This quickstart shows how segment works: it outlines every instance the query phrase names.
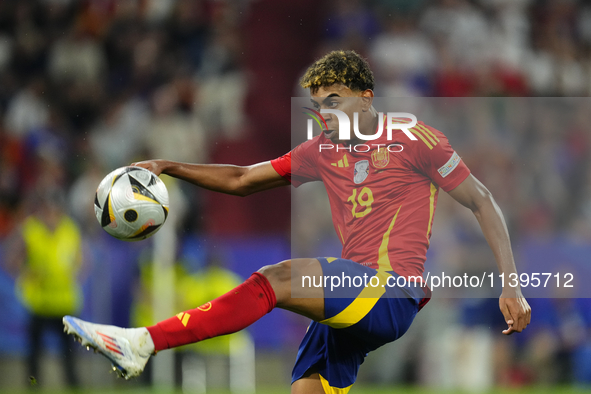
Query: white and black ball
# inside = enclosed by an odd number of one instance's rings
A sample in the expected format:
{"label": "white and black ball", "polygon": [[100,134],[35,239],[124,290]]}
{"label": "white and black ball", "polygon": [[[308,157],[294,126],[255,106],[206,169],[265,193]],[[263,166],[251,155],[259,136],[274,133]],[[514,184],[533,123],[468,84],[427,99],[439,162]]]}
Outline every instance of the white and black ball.
{"label": "white and black ball", "polygon": [[150,171],[140,167],[129,166],[120,168],[111,172],[101,181],[96,192],[94,204],[95,214],[98,221],[105,231],[116,238],[126,241],[137,241],[145,239],[156,233],[164,223],[168,215],[169,209],[169,199],[166,187],[159,177]]}

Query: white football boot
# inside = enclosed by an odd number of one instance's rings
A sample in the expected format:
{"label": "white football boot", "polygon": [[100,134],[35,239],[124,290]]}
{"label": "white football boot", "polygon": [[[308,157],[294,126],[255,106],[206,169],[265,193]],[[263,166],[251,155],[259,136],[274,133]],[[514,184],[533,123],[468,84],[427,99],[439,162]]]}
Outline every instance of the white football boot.
{"label": "white football boot", "polygon": [[90,323],[71,316],[66,316],[63,318],[64,330],[67,334],[72,334],[80,342],[82,346],[86,346],[88,351],[91,348],[107,357],[113,364],[113,370],[121,377],[127,379],[138,376],[143,371],[146,364],[151,355],[154,354],[154,345],[150,335],[146,328],[137,328],[127,329],[109,325],[105,325]]}

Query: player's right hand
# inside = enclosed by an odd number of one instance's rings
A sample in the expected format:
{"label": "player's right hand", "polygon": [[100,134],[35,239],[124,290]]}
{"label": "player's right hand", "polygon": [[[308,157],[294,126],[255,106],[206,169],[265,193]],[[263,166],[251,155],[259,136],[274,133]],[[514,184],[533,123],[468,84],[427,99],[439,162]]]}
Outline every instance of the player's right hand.
{"label": "player's right hand", "polygon": [[161,174],[165,167],[165,160],[155,159],[157,160],[149,160],[138,162],[132,163],[131,166],[135,166],[140,167],[147,169],[152,172],[156,175],[158,176]]}
{"label": "player's right hand", "polygon": [[527,301],[523,296],[519,294],[520,295],[508,297],[502,295],[499,300],[499,306],[502,313],[508,326],[508,329],[502,331],[503,334],[510,335],[516,332],[522,332],[530,322],[531,318],[531,309]]}

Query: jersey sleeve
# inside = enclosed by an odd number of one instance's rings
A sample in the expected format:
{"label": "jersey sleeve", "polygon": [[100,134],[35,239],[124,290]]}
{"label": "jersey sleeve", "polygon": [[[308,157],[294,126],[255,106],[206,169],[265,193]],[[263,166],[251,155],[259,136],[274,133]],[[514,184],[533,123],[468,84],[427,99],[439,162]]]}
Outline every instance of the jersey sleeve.
{"label": "jersey sleeve", "polygon": [[416,131],[417,141],[413,141],[411,145],[415,145],[413,151],[413,165],[421,172],[427,176],[435,183],[447,192],[451,191],[466,179],[470,173],[470,171],[461,158],[453,149],[444,134],[437,130],[429,126],[425,125],[421,122],[415,129]]}
{"label": "jersey sleeve", "polygon": [[271,160],[271,164],[278,174],[287,179],[293,186],[297,187],[304,183],[308,182],[321,180],[316,162],[318,155],[313,153],[318,152],[316,146],[316,138],[305,142],[297,146],[291,151],[277,159]]}

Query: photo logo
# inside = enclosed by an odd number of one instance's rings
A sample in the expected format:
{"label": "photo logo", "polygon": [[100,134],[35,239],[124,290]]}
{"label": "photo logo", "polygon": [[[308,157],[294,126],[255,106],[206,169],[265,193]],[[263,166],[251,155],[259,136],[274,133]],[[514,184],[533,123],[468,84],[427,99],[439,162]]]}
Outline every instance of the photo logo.
{"label": "photo logo", "polygon": [[[311,113],[307,112],[302,112],[312,117],[316,122],[320,128],[322,130],[326,130],[329,128],[328,127],[325,120],[319,112],[311,108],[307,107],[303,107],[303,108],[308,110],[312,112]],[[307,139],[309,140],[313,138],[313,130],[312,119],[308,119]],[[322,126],[324,123],[324,129]]]}
{"label": "photo logo", "polygon": [[[337,117],[339,125],[339,140],[346,141],[351,139],[351,123],[349,117],[342,111],[334,109],[322,109],[318,111],[308,107],[302,107],[311,112],[303,112],[313,118],[308,120],[307,125],[307,140],[313,139],[313,121],[314,119],[322,130],[328,130],[327,122],[321,114],[332,114]],[[413,114],[398,112],[388,112],[386,116],[386,128],[388,140],[392,140],[392,130],[402,130],[410,140],[416,141],[417,139],[409,129],[413,128],[417,123],[417,119]],[[379,122],[378,129],[375,134],[371,135],[362,134],[359,130],[359,115],[355,111],[353,122],[353,131],[356,137],[361,140],[368,141],[376,140],[382,136],[384,130],[384,126],[383,122]],[[384,118],[384,114],[380,111],[379,118]],[[411,122],[403,122],[408,118]]]}

